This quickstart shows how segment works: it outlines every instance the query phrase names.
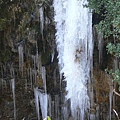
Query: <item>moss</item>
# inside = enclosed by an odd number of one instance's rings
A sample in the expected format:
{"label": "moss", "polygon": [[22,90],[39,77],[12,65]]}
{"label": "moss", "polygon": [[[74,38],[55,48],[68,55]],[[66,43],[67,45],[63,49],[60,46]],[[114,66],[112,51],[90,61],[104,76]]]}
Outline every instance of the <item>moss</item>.
{"label": "moss", "polygon": [[12,54],[11,50],[7,49],[8,50],[0,50],[0,61],[4,63],[10,61],[11,59],[11,57],[13,53]]}

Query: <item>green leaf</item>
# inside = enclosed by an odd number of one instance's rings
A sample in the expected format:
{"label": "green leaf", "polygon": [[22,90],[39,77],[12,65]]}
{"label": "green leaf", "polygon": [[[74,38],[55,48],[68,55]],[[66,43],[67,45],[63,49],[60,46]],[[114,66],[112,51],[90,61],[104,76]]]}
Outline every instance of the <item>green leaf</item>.
{"label": "green leaf", "polygon": [[51,120],[51,119],[48,115],[47,120]]}

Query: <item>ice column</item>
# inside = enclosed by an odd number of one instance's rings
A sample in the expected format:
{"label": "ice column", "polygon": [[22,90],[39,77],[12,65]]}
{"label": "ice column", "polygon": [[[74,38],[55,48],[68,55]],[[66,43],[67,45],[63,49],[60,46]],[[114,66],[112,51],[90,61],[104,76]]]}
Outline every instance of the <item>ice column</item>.
{"label": "ice column", "polygon": [[23,74],[23,64],[24,60],[23,55],[23,46],[20,44],[18,47],[19,59],[19,68]]}
{"label": "ice column", "polygon": [[13,96],[14,106],[14,120],[16,120],[16,107],[15,94],[15,80],[13,79],[11,79],[11,84]]}
{"label": "ice column", "polygon": [[93,43],[92,42],[92,15],[89,10],[89,9],[84,7],[83,5],[87,4],[87,0],[54,0],[54,7],[55,15],[54,19],[56,23],[56,41],[58,52],[59,63],[60,69],[60,74],[64,74],[65,79],[67,83],[66,91],[68,91],[68,93],[66,96],[66,98],[71,100],[71,108],[72,114],[75,120],[77,119],[84,120],[85,118],[85,114],[89,108],[90,105],[89,100],[87,89],[87,84],[90,79],[90,72],[92,60]]}

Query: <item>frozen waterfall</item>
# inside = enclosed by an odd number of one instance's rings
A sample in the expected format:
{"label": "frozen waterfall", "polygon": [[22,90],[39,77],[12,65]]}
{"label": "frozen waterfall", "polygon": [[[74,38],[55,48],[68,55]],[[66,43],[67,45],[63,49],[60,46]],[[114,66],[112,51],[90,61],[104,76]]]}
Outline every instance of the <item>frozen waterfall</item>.
{"label": "frozen waterfall", "polygon": [[92,38],[92,14],[91,14],[89,9],[84,7],[83,5],[87,4],[87,0],[54,0],[54,10],[55,14],[54,19],[56,23],[56,42],[58,51],[58,55],[60,72],[61,75],[64,74],[65,80],[67,83],[66,91],[68,91],[66,98],[71,100],[71,109],[72,115],[74,118],[76,120],[76,119],[85,120],[85,114],[89,109],[90,105],[87,87],[87,84],[90,79],[90,73],[92,62],[93,47]]}

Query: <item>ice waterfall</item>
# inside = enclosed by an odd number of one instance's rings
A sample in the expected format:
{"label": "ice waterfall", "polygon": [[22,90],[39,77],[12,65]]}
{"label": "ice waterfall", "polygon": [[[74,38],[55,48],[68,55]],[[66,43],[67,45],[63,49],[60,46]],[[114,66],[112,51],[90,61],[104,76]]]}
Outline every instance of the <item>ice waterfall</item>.
{"label": "ice waterfall", "polygon": [[[66,91],[68,91],[68,93],[66,96],[66,98],[71,100],[71,108],[72,116],[73,116],[75,120],[77,119],[84,120],[85,118],[85,114],[89,108],[90,104],[88,95],[87,84],[90,79],[90,72],[92,60],[93,45],[92,40],[92,14],[91,14],[89,9],[84,7],[85,4],[87,4],[87,0],[54,0],[54,10],[55,14],[54,19],[56,23],[56,42],[58,51],[58,55],[60,71],[61,74],[64,74],[65,79],[67,83]],[[78,115],[80,117],[75,117]]]}

